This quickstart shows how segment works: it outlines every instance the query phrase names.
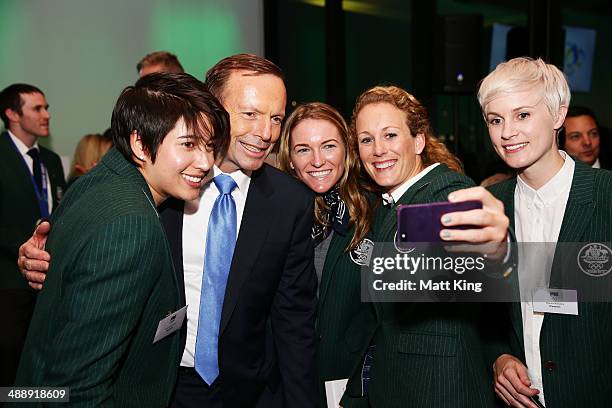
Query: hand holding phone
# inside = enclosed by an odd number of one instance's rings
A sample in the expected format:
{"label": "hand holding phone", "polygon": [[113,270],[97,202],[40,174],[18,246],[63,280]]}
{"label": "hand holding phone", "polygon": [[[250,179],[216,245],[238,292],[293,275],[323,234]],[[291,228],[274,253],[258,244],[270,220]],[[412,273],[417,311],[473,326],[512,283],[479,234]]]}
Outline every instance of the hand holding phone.
{"label": "hand holding phone", "polygon": [[477,209],[483,209],[481,201],[471,200],[470,201],[452,202],[440,202],[424,204],[404,205],[400,205],[397,210],[397,240],[399,243],[410,242],[441,242],[440,233],[442,229],[464,229],[478,228],[477,226],[467,225],[461,225],[450,227],[446,227],[441,223],[441,219],[444,214],[455,212],[466,211]]}

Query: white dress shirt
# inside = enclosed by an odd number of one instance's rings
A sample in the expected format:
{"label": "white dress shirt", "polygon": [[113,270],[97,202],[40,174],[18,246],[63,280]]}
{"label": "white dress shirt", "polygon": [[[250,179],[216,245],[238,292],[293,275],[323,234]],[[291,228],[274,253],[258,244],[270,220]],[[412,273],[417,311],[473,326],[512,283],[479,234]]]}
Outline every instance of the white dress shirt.
{"label": "white dress shirt", "polygon": [[[7,131],[18,150],[21,154],[26,163],[31,174],[33,175],[33,158],[26,153],[32,148],[36,148],[40,154],[40,149],[36,141],[31,148],[27,147],[24,143],[8,130]],[[52,189],[50,181],[48,172],[41,159],[41,167],[43,167],[43,174],[46,180],[42,182],[45,183],[47,187],[47,197],[48,209],[49,215],[53,208]]]}
{"label": "white dress shirt", "polygon": [[[540,390],[539,399],[545,405],[542,375],[540,348],[540,334],[545,314],[533,311],[533,301],[523,288],[535,289],[548,286],[552,262],[554,257],[555,245],[558,239],[571,187],[575,164],[569,155],[561,150],[561,154],[565,161],[561,169],[543,186],[537,190],[532,189],[518,176],[517,181],[514,203],[515,226],[517,239],[519,243],[519,256],[521,260],[518,271],[522,294],[529,296],[528,300],[521,303],[524,342],[526,362],[529,377],[532,383],[532,387]],[[535,242],[540,244],[520,246],[524,242]],[[534,250],[530,255],[529,249]]]}
{"label": "white dress shirt", "polygon": [[594,163],[593,162],[592,168],[597,168],[597,169],[601,168],[601,165],[598,157]]}
{"label": "white dress shirt", "polygon": [[[219,191],[212,181],[203,188],[199,198],[185,203],[182,233],[182,242],[185,292],[187,308],[187,333],[185,349],[181,361],[181,366],[194,367],[195,346],[198,326],[199,308],[203,273],[207,231],[208,224],[215,200],[219,195]],[[237,231],[240,231],[241,221],[251,180],[249,176],[239,170],[229,174],[238,186],[231,192],[236,205],[237,219]],[[223,173],[214,165],[213,170],[214,177]]]}
{"label": "white dress shirt", "polygon": [[383,193],[382,196],[385,203],[388,202],[397,203],[408,189],[415,184],[427,174],[441,163],[434,163],[424,169],[416,175],[409,179],[404,182],[391,193]]}

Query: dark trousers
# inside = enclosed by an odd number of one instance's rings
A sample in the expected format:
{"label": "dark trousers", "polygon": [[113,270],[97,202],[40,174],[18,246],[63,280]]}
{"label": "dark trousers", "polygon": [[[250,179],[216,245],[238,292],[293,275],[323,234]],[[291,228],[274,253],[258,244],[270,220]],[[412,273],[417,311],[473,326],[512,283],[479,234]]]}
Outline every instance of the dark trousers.
{"label": "dark trousers", "polygon": [[2,317],[2,326],[0,338],[0,387],[6,387],[13,386],[20,358],[35,304],[36,298],[36,294],[34,291],[25,289],[0,289],[0,314]]}
{"label": "dark trousers", "polygon": [[179,367],[177,381],[171,405],[172,408],[223,408],[219,383],[217,380],[210,386],[206,384],[193,368],[183,367]]}

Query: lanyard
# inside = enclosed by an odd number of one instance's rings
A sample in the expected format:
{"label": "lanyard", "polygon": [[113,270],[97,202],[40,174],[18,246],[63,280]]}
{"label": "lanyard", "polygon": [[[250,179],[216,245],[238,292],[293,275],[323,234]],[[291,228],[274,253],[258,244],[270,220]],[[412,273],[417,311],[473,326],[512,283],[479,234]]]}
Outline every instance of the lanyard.
{"label": "lanyard", "polygon": [[36,195],[40,211],[41,218],[49,217],[48,195],[47,174],[46,166],[41,162],[42,192],[38,187],[33,175],[33,171],[30,170],[25,159],[19,150],[10,136],[7,131],[5,136],[10,142],[16,152],[29,176]]}

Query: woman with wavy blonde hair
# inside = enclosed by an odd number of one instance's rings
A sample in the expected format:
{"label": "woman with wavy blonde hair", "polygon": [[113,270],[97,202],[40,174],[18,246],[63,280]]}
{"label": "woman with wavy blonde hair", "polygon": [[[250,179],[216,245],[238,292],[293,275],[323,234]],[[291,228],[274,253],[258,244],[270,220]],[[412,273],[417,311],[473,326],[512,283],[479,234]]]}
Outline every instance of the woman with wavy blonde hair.
{"label": "woman with wavy blonde hair", "polygon": [[[495,398],[490,386],[492,380],[481,342],[482,306],[478,304],[410,303],[374,303],[376,324],[362,324],[366,331],[354,336],[364,342],[357,347],[364,351],[362,362],[352,374],[341,403],[346,408],[356,406],[389,407],[415,407],[420,406],[470,408],[495,406]],[[433,134],[426,109],[415,97],[403,89],[393,86],[377,86],[367,90],[358,97],[351,120],[351,145],[358,151],[363,166],[369,177],[373,190],[381,191],[385,206],[379,206],[373,217],[371,237],[375,243],[394,242],[397,226],[396,206],[400,204],[418,204],[447,201],[450,193],[474,185],[471,179],[461,174],[461,163]],[[496,213],[495,221],[488,220],[505,232],[496,238],[504,239],[508,220],[503,214],[503,206],[495,211],[486,209],[473,211]],[[439,236],[446,240],[462,240],[464,231],[443,228]]]}
{"label": "woman with wavy blonde hair", "polygon": [[[361,166],[355,148],[349,144],[348,126],[338,111],[324,103],[314,102],[298,106],[286,121],[281,137],[278,158],[280,168],[303,182],[316,193],[313,236],[315,243],[315,268],[320,279],[319,301],[317,329],[320,340],[317,348],[321,396],[325,395],[324,382],[348,377],[361,358],[362,350],[354,350],[347,346],[347,335],[354,330],[355,316],[371,312],[371,305],[360,301],[360,269],[364,262],[364,248],[370,242],[367,237],[371,215],[367,192],[360,187]],[[320,404],[327,406],[324,397]]]}
{"label": "woman with wavy blonde hair", "polygon": [[99,134],[90,134],[83,136],[76,147],[68,179],[70,184],[77,178],[83,175],[93,168],[113,145],[112,140]]}

